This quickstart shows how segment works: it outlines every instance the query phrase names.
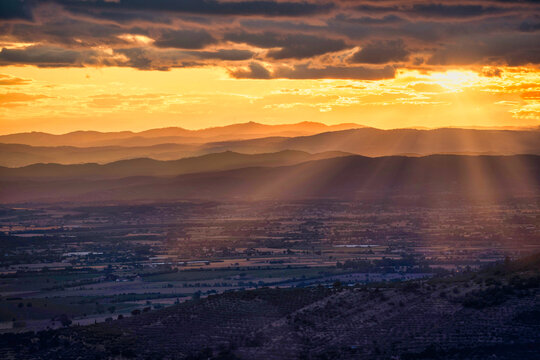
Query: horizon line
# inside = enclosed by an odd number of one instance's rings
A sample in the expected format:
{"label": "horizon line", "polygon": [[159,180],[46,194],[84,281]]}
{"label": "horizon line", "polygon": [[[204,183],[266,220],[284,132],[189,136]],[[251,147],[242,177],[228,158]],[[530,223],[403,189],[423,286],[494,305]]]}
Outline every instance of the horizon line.
{"label": "horizon line", "polygon": [[540,125],[522,126],[478,126],[474,125],[462,126],[451,126],[451,125],[435,127],[417,126],[413,126],[389,128],[382,128],[354,123],[349,122],[345,123],[329,124],[324,122],[314,121],[303,121],[291,123],[284,123],[272,124],[254,121],[232,123],[220,126],[215,126],[196,128],[190,128],[178,126],[153,127],[137,131],[128,129],[112,131],[106,131],[94,129],[79,129],[66,132],[62,132],[28,131],[9,133],[0,133],[0,137],[4,136],[28,134],[33,134],[38,133],[57,136],[67,135],[80,132],[89,132],[106,134],[125,133],[139,134],[153,130],[176,129],[192,132],[196,132],[214,129],[220,129],[240,125],[247,125],[251,124],[260,125],[271,127],[284,126],[290,126],[306,124],[315,124],[324,126],[330,128],[350,125],[350,129],[340,129],[342,130],[365,129],[374,129],[383,131],[400,130],[411,130],[428,131],[442,129],[455,129],[478,130],[497,130],[520,131],[529,131],[540,130]]}

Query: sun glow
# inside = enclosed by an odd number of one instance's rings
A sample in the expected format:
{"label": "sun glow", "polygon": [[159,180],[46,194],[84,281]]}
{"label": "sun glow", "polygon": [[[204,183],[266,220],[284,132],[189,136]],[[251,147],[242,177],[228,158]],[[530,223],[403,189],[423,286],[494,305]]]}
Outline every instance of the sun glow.
{"label": "sun glow", "polygon": [[432,82],[452,91],[461,91],[463,87],[470,86],[477,84],[480,80],[478,73],[471,71],[450,70],[445,72],[439,72],[431,73],[428,77]]}
{"label": "sun glow", "polygon": [[302,80],[232,79],[224,68],[210,67],[175,69],[168,71],[142,71],[130,68],[108,67],[64,68],[39,68],[30,66],[2,67],[0,75],[0,127],[2,133],[37,131],[60,133],[82,129],[108,131],[131,130],[138,131],[156,127],[177,126],[189,128],[203,128],[241,122],[255,121],[269,124],[292,123],[307,120],[333,124],[349,122],[380,128],[467,126],[496,127],[506,126],[517,127],[538,126],[539,111],[540,74],[535,68],[503,68],[497,76],[484,76],[481,70],[452,70],[441,72],[425,72],[402,69],[398,71],[394,79],[369,81],[349,80]]}
{"label": "sun glow", "polygon": [[117,37],[127,42],[139,45],[146,45],[150,44],[154,42],[154,39],[152,39],[146,36],[142,35],[126,34],[122,34]]}

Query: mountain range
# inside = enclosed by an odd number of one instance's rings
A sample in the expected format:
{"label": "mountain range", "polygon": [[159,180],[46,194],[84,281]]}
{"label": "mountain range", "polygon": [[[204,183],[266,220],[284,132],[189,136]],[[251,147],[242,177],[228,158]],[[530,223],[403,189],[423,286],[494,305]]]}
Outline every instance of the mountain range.
{"label": "mountain range", "polygon": [[[540,130],[476,130],[476,129],[443,128],[434,130],[394,129],[394,130],[366,128],[335,130],[336,128],[354,126],[350,124],[337,125],[335,128],[316,123],[301,123],[296,125],[282,125],[276,127],[257,123],[240,124],[219,129],[223,136],[233,138],[225,141],[213,141],[216,129],[200,130],[210,137],[199,137],[195,143],[184,137],[161,136],[164,133],[170,134],[178,129],[155,129],[143,133],[95,133],[77,132],[63,135],[42,134],[44,133],[15,134],[0,136],[0,166],[19,167],[37,163],[81,164],[81,163],[106,163],[136,158],[150,158],[155,160],[177,160],[186,157],[200,156],[217,152],[233,151],[248,154],[273,153],[288,150],[308,152],[308,153],[344,152],[358,155],[377,157],[378,156],[406,155],[406,156],[425,156],[430,154],[515,155],[516,154],[540,154]],[[324,132],[300,136],[274,136],[275,134],[283,135],[283,127],[288,127],[288,131],[302,132],[326,130]],[[262,138],[259,135],[248,135],[246,128],[268,127],[270,129]],[[239,132],[232,134],[233,128]],[[223,135],[226,130],[230,135]],[[95,144],[109,144],[107,146]]]}
{"label": "mountain range", "polygon": [[171,200],[194,199],[240,199],[383,198],[387,196],[425,196],[432,193],[488,199],[504,198],[521,194],[538,195],[540,184],[540,129],[520,130],[498,130],[445,128],[430,130],[408,129],[381,130],[353,124],[329,125],[309,122],[286,125],[265,125],[252,122],[193,131],[180,128],[153,129],[137,133],[131,132],[102,133],[82,131],[59,135],[31,133],[0,136],[0,203],[21,202]]}
{"label": "mountain range", "polygon": [[[438,198],[449,196],[455,198],[498,200],[524,195],[533,197],[540,195],[540,156],[532,155],[500,156],[473,156],[435,155],[424,157],[408,157],[400,156],[372,158],[355,155],[303,162],[295,165],[272,167],[268,166],[244,167],[221,171],[210,171],[211,167],[207,167],[205,172],[198,172],[171,177],[145,176],[135,176],[118,179],[97,179],[90,171],[108,168],[94,166],[82,177],[73,180],[73,172],[67,172],[52,179],[35,175],[24,179],[4,177],[0,183],[0,199],[2,203],[75,201],[82,202],[93,202],[147,200],[220,199],[250,200],[265,199],[318,199],[329,198],[364,199],[384,199],[396,196]],[[277,155],[263,156],[267,160]],[[236,154],[224,154],[233,158]]]}
{"label": "mountain range", "polygon": [[107,146],[148,146],[166,143],[200,143],[216,141],[223,141],[237,139],[249,139],[272,136],[286,136],[290,137],[315,134],[323,132],[359,128],[363,126],[356,124],[349,124],[327,125],[315,122],[302,122],[295,124],[269,125],[251,122],[218,127],[214,127],[198,130],[190,130],[177,127],[160,128],[137,132],[128,131],[114,132],[82,131],[77,131],[59,135],[40,132],[19,133],[0,136],[0,143],[13,144],[23,144],[37,146],[71,146],[84,147]]}
{"label": "mountain range", "polygon": [[162,161],[145,158],[123,160],[105,164],[90,163],[66,165],[52,163],[46,164],[35,164],[17,168],[0,167],[0,173],[3,179],[30,179],[34,180],[45,179],[108,179],[138,176],[151,176],[158,177],[175,176],[188,173],[192,173],[224,170],[255,166],[279,166],[290,165],[306,161],[346,156],[351,154],[340,152],[328,152],[315,154],[299,151],[285,150],[280,152],[259,154],[244,154],[227,151],[220,153],[213,153],[196,157],[190,157],[177,160]]}

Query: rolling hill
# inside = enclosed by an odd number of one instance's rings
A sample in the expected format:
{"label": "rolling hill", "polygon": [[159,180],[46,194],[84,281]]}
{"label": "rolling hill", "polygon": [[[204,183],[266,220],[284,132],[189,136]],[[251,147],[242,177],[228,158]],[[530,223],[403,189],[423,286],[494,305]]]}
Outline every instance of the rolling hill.
{"label": "rolling hill", "polygon": [[0,152],[2,156],[0,159],[0,166],[11,167],[21,167],[39,163],[73,164],[94,163],[104,164],[116,161],[138,158],[149,158],[159,160],[175,160],[183,157],[199,155],[194,145],[170,144],[161,144],[150,146],[115,146],[93,147],[57,146],[34,146],[19,144],[0,144]]}
{"label": "rolling hill", "polygon": [[358,199],[367,198],[387,198],[393,196],[425,196],[445,194],[456,199],[462,197],[499,200],[518,195],[538,196],[540,185],[540,156],[529,155],[513,156],[472,156],[435,155],[424,157],[392,157],[370,158],[359,156],[349,156],[311,161],[290,166],[270,167],[251,167],[222,171],[192,173],[170,178],[150,176],[140,176],[117,179],[97,180],[89,175],[85,178],[73,180],[69,175],[59,178],[37,180],[3,179],[0,185],[0,199],[4,203],[28,202],[35,201],[42,202],[79,201],[84,202],[103,201],[155,200],[208,199],[282,199],[337,198]]}
{"label": "rolling hill", "polygon": [[[99,141],[78,141],[78,133],[63,135],[49,135],[55,138],[41,141],[41,135],[33,134],[39,140],[29,141],[26,135],[20,137],[16,135],[0,138],[0,166],[17,167],[38,163],[46,163],[51,162],[63,164],[90,163],[106,163],[121,160],[139,158],[149,158],[159,160],[174,160],[188,156],[196,156],[219,152],[230,151],[253,154],[258,153],[269,153],[290,150],[318,153],[333,151],[337,151],[369,156],[391,156],[395,155],[420,156],[435,154],[500,155],[529,154],[540,154],[540,131],[452,129],[421,130],[409,129],[383,130],[371,128],[362,128],[336,131],[329,131],[307,136],[270,136],[272,131],[267,132],[265,136],[246,140],[237,140],[242,138],[242,131],[231,135],[232,140],[215,142],[212,137],[200,138],[195,142],[185,138],[157,136],[172,130],[162,129],[151,130],[151,137],[134,136],[108,141],[115,146],[95,146]],[[36,146],[16,144],[1,144],[2,141],[26,141],[32,143],[45,143],[50,146]],[[73,138],[67,143],[76,143],[76,146],[51,146],[57,143],[56,138]],[[312,125],[313,131],[322,129],[318,126]],[[239,124],[240,129],[247,124]],[[261,124],[252,124],[257,128]]]}
{"label": "rolling hill", "polygon": [[342,151],[367,156],[388,156],[404,154],[426,155],[435,154],[467,154],[476,155],[480,154],[501,155],[526,154],[540,154],[540,131],[536,130],[521,131],[499,130],[480,130],[444,128],[432,130],[401,129],[389,130],[383,130],[371,128],[365,128],[321,133],[315,135],[290,138],[273,137],[240,141],[234,141],[206,144],[203,148],[207,151],[229,150],[243,152],[269,152],[287,149],[311,152],[336,151]]}
{"label": "rolling hill", "polygon": [[203,172],[224,170],[254,166],[281,166],[294,164],[307,161],[351,155],[346,153],[338,152],[328,152],[315,154],[299,151],[288,150],[275,153],[255,154],[242,154],[229,151],[168,161],[162,161],[145,158],[134,159],[118,161],[102,165],[93,163],[65,165],[57,164],[36,164],[18,168],[0,167],[0,175],[2,179],[29,179],[33,180],[46,179],[104,179],[123,178],[137,176],[152,176],[157,177],[176,176],[181,174]]}
{"label": "rolling hill", "polygon": [[84,147],[107,146],[148,146],[167,143],[202,143],[214,141],[223,141],[237,139],[249,139],[272,136],[297,136],[315,134],[327,131],[331,131],[358,128],[363,126],[356,124],[325,125],[321,123],[311,122],[303,122],[295,124],[273,125],[268,125],[252,122],[244,123],[198,130],[190,130],[177,127],[154,129],[138,132],[127,131],[115,132],[79,131],[58,135],[40,132],[20,133],[0,136],[0,143],[11,144],[21,144],[37,146],[73,146]]}

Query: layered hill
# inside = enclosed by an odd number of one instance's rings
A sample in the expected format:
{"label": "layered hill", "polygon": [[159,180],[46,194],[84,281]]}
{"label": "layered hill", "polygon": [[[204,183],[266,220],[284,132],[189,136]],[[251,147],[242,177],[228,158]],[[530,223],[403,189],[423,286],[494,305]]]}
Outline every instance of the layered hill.
{"label": "layered hill", "polygon": [[229,151],[168,161],[162,161],[144,158],[124,160],[101,165],[93,163],[68,165],[54,164],[37,164],[16,168],[0,167],[0,175],[2,179],[27,179],[31,180],[54,179],[109,179],[139,176],[167,177],[190,173],[217,171],[256,166],[280,166],[296,164],[302,162],[351,155],[347,153],[337,152],[328,152],[315,154],[299,151],[287,150],[275,153],[253,154],[242,154]]}
{"label": "layered hill", "polygon": [[476,155],[481,154],[501,155],[524,154],[540,154],[540,131],[536,130],[522,131],[498,130],[482,130],[443,128],[432,130],[401,129],[389,130],[383,130],[371,128],[364,128],[322,133],[310,136],[303,136],[291,138],[267,138],[206,144],[206,148],[215,151],[222,149],[244,152],[277,151],[287,149],[311,152],[334,151],[344,151],[366,156],[417,155],[443,154],[447,153]]}
{"label": "layered hill", "polygon": [[0,153],[2,156],[0,159],[0,166],[13,167],[21,167],[39,163],[73,164],[96,163],[103,164],[121,160],[141,158],[149,158],[157,160],[175,160],[184,157],[197,155],[196,147],[192,145],[174,144],[161,144],[150,146],[114,146],[92,147],[58,146],[34,146],[19,144],[0,144]]}
{"label": "layered hill", "polygon": [[269,125],[252,122],[244,123],[198,130],[191,130],[175,127],[154,129],[138,132],[127,131],[115,132],[79,131],[58,135],[39,132],[20,133],[0,136],[0,143],[19,144],[38,146],[71,146],[84,147],[107,146],[148,146],[167,143],[202,143],[214,141],[223,141],[237,139],[249,139],[272,136],[285,136],[289,137],[315,134],[323,132],[359,128],[363,126],[356,124],[349,124],[327,125],[315,122],[303,122],[295,124]]}
{"label": "layered hill", "polygon": [[10,179],[4,176],[0,184],[0,200],[4,203],[26,202],[89,201],[166,200],[199,199],[280,199],[335,198],[360,199],[367,197],[384,198],[391,196],[417,196],[446,195],[456,198],[460,197],[499,200],[520,195],[538,196],[540,187],[540,156],[530,155],[506,156],[474,156],[434,155],[425,157],[391,157],[371,158],[359,156],[349,156],[311,161],[289,166],[267,167],[248,167],[223,171],[211,171],[186,174],[175,177],[139,176],[116,179],[96,180],[90,171],[84,178],[73,179],[69,171],[63,176],[50,179],[33,176],[28,179]]}
{"label": "layered hill", "polygon": [[[317,153],[332,151],[346,152],[367,156],[391,156],[395,155],[422,156],[434,154],[503,155],[526,154],[540,154],[540,131],[450,129],[422,130],[408,129],[382,130],[371,128],[350,129],[337,131],[330,131],[304,136],[273,136],[284,132],[265,131],[263,137],[248,135],[241,130],[243,126],[266,127],[270,126],[257,124],[240,124],[226,128],[240,127],[239,131],[230,134],[230,139],[226,141],[215,141],[215,137],[199,137],[197,142],[190,138],[169,136],[156,136],[169,129],[156,129],[145,133],[147,137],[130,133],[120,140],[96,141],[102,136],[119,136],[120,133],[100,133],[84,141],[82,133],[74,133],[63,135],[37,134],[19,134],[0,137],[0,166],[18,167],[32,164],[53,162],[63,164],[86,163],[106,163],[121,160],[145,157],[160,160],[173,160],[188,156],[195,156],[218,152],[231,151],[246,153],[266,153],[293,150]],[[319,124],[312,127],[313,132],[332,129],[328,127],[321,128]],[[14,145],[10,142],[21,142]],[[58,146],[60,144],[71,146]]]}
{"label": "layered hill", "polygon": [[412,282],[364,285],[279,289],[266,288],[214,295],[204,299],[190,301],[164,309],[106,323],[44,332],[0,336],[0,357],[7,359],[102,359],[123,358],[146,359],[409,359],[537,359],[540,342],[539,322],[540,318],[540,259],[539,255],[490,267],[482,271]]}

